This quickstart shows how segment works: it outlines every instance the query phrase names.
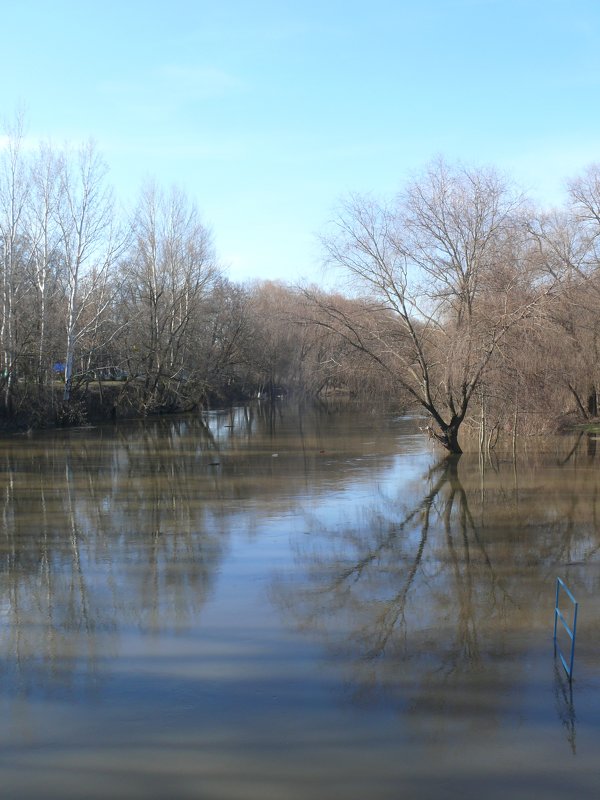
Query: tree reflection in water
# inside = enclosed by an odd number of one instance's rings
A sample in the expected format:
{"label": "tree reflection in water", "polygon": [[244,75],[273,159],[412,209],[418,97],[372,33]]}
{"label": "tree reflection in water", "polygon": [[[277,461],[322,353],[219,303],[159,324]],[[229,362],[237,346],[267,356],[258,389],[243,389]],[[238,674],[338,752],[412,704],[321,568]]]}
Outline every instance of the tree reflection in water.
{"label": "tree reflection in water", "polygon": [[[460,741],[450,734],[462,725],[473,742],[489,726],[513,725],[521,703],[541,695],[528,676],[531,659],[548,666],[549,708],[556,728],[552,690],[551,611],[557,564],[573,570],[597,560],[600,544],[600,479],[583,447],[562,464],[553,451],[520,473],[511,462],[493,464],[483,476],[477,459],[444,460],[422,473],[431,458],[412,422],[358,426],[356,417],[327,420],[268,413],[258,409],[201,419],[161,420],[78,436],[76,432],[4,449],[0,485],[2,532],[0,555],[0,645],[3,653],[1,698],[14,713],[6,715],[9,739],[21,715],[15,696],[32,701],[59,692],[70,698],[84,691],[110,696],[106,680],[113,670],[127,675],[122,685],[135,685],[139,670],[157,670],[145,684],[150,695],[167,675],[190,670],[189,691],[196,697],[199,663],[206,652],[224,651],[218,662],[238,677],[241,703],[260,704],[242,673],[249,663],[238,658],[248,645],[265,685],[274,673],[294,715],[299,678],[281,651],[299,653],[309,686],[334,686],[337,699],[340,683],[353,701],[405,714],[407,727],[425,740]],[[324,673],[313,671],[312,650],[301,636],[286,650],[291,636],[264,597],[262,580],[278,563],[283,572],[273,583],[271,596],[289,624],[325,644],[329,656]],[[575,714],[564,704],[556,706],[575,747]],[[218,571],[221,576],[208,634],[201,630]],[[178,632],[187,636],[184,667],[169,650]],[[578,572],[580,584],[598,596],[596,572]],[[229,649],[230,629],[218,630],[223,618],[233,625],[240,647]],[[225,561],[234,528],[240,549]],[[224,680],[221,697],[229,699],[231,685]],[[247,599],[249,583],[256,590],[252,605]],[[259,648],[252,632],[264,637]]]}
{"label": "tree reflection in water", "polygon": [[[36,448],[6,448],[2,474],[2,549],[0,553],[0,592],[3,623],[0,629],[5,687],[17,687],[20,692],[97,687],[100,661],[114,655],[120,634],[132,628],[150,631],[175,631],[194,619],[210,592],[226,541],[223,527],[208,512],[195,490],[200,463],[215,446],[202,422],[196,420],[195,449],[183,444],[187,436],[172,423],[169,437],[149,427],[145,434],[114,436],[78,439],[74,433],[67,441],[51,440]],[[199,456],[202,439],[208,437]]]}
{"label": "tree reflection in water", "polygon": [[554,691],[557,713],[560,721],[565,731],[566,738],[569,743],[572,754],[576,756],[576,715],[573,698],[573,687],[571,682],[567,679],[561,663],[555,656],[554,671]]}
{"label": "tree reflection in water", "polygon": [[[495,725],[508,706],[506,693],[521,694],[528,679],[523,667],[528,658],[537,658],[547,647],[546,664],[551,665],[551,649],[548,642],[553,576],[557,559],[582,542],[581,530],[575,537],[568,517],[546,512],[555,521],[549,527],[543,515],[533,525],[527,490],[508,492],[501,482],[489,481],[493,489],[481,491],[469,464],[449,457],[433,466],[419,481],[401,487],[397,497],[382,497],[358,519],[328,526],[312,520],[312,534],[296,550],[297,571],[304,577],[279,575],[272,584],[272,596],[288,623],[324,641],[331,660],[346,673],[346,684],[355,702],[376,703],[382,700],[413,718],[413,723],[429,736],[445,736],[457,725]],[[460,478],[464,463],[472,489],[468,493]],[[549,585],[548,604],[532,603],[532,597],[544,597]],[[594,554],[598,539],[595,535],[588,550]],[[413,503],[402,502],[408,496],[415,498]],[[492,508],[491,493],[498,495]]]}

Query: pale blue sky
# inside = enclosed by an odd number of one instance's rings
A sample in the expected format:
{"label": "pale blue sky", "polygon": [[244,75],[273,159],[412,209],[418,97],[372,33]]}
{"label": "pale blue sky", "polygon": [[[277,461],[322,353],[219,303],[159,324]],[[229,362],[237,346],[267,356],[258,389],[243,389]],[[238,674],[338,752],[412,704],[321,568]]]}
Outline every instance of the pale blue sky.
{"label": "pale blue sky", "polygon": [[409,175],[437,155],[505,169],[542,203],[560,202],[562,181],[600,157],[600,0],[291,0],[195,0],[95,0],[4,0],[1,5],[0,110],[10,118],[19,102],[27,108],[29,134],[61,142],[95,138],[111,169],[110,178],[120,199],[133,199],[144,177],[153,175],[165,188],[177,183],[194,198],[213,230],[218,251],[232,278],[319,279],[319,249],[314,237],[328,220],[339,196],[350,190],[392,194]]}

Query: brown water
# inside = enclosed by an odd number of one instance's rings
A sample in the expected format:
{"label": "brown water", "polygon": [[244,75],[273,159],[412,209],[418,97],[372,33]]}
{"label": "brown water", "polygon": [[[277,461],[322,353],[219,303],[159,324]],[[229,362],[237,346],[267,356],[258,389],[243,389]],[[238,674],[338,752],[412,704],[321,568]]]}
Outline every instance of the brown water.
{"label": "brown water", "polygon": [[[441,462],[412,419],[387,416],[332,415],[283,407],[274,414],[250,411],[4,439],[0,449],[0,790],[2,798],[184,798],[280,800],[308,798],[596,798],[600,790],[600,466],[593,439],[558,438],[512,460]],[[573,692],[553,653],[552,630],[556,575],[564,578],[580,603]]]}

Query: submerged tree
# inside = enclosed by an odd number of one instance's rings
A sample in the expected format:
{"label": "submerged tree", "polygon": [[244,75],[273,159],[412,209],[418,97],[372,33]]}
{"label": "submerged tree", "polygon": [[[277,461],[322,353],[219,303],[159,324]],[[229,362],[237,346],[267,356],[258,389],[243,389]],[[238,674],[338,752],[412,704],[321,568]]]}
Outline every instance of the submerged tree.
{"label": "submerged tree", "polygon": [[432,422],[429,431],[450,453],[460,453],[459,431],[471,401],[491,359],[508,330],[532,311],[540,296],[548,292],[548,282],[531,280],[523,234],[522,201],[494,171],[450,167],[440,160],[429,167],[421,179],[410,183],[394,203],[386,205],[364,197],[351,197],[323,241],[329,263],[342,268],[351,279],[355,291],[366,297],[366,303],[352,311],[330,304],[315,292],[308,295],[320,311],[320,321],[393,376],[396,383],[426,411]]}

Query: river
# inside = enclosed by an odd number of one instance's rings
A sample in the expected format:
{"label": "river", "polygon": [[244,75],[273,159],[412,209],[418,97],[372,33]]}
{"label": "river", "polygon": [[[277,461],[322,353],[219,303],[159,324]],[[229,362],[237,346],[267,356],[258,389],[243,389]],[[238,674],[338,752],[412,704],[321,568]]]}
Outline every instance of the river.
{"label": "river", "polygon": [[[427,798],[596,798],[600,784],[600,461],[593,438],[572,436],[527,443],[517,458],[469,454],[447,461],[420,431],[418,419],[378,413],[336,412],[283,405],[4,438],[0,444],[0,780],[5,800],[104,798],[252,800]],[[572,685],[552,647],[556,576],[562,577],[580,604]],[[562,598],[566,618],[572,613],[569,598]],[[570,644],[561,633],[559,643],[566,653]]]}

